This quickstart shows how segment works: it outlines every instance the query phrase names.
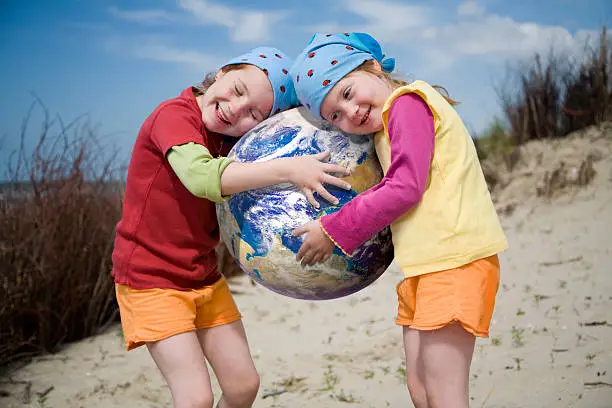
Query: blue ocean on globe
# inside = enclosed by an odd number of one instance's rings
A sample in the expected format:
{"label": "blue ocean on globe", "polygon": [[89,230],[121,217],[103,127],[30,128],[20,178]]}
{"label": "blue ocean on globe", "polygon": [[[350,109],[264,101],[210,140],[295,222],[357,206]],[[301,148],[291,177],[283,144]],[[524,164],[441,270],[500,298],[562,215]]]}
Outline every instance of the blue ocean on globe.
{"label": "blue ocean on globe", "polygon": [[292,229],[336,211],[360,193],[377,184],[382,179],[382,172],[376,156],[372,137],[368,135],[354,135],[343,133],[326,122],[314,119],[304,108],[300,107],[277,114],[263,122],[240,139],[228,155],[233,160],[239,162],[253,162],[320,153],[324,151],[330,151],[330,162],[337,163],[351,168],[352,174],[344,179],[353,186],[350,191],[327,185],[328,191],[339,199],[339,204],[334,205],[315,195],[320,204],[318,209],[311,205],[301,191],[294,185],[285,183],[235,194],[227,201],[216,205],[222,239],[241,269],[256,282],[277,293],[294,298],[314,300],[334,299],[352,294],[370,285],[387,269],[393,258],[393,251],[390,229],[386,228],[366,242],[349,257],[336,247],[329,261],[312,266],[302,267],[295,258],[304,238],[292,236]]}

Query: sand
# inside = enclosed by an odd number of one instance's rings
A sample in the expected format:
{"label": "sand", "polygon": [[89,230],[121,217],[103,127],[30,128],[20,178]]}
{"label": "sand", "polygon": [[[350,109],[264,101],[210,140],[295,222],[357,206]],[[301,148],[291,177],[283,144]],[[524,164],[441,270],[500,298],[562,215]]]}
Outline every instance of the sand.
{"label": "sand", "polygon": [[[533,178],[531,184],[512,194],[502,192],[496,195],[500,208],[506,208],[510,198],[512,210],[504,210],[502,222],[510,243],[510,249],[501,255],[502,279],[489,339],[478,339],[472,367],[471,390],[471,407],[580,407],[597,408],[612,407],[612,134],[604,137],[595,137],[600,154],[594,164],[596,175],[588,186],[566,186],[550,198],[536,196],[534,173],[515,173],[515,178],[525,184],[525,177]],[[394,264],[378,281],[357,294],[333,301],[311,302],[289,299],[254,285],[244,276],[231,279],[230,284],[243,315],[256,365],[261,375],[261,388],[254,407],[335,407],[344,405],[358,407],[410,407],[411,403],[405,384],[401,329],[394,324],[396,308],[395,286],[401,278],[400,270]],[[170,407],[171,401],[169,391],[144,347],[127,354],[123,348],[121,329],[116,325],[104,334],[65,346],[59,353],[40,357],[15,371],[0,383],[0,407]],[[595,143],[590,135],[584,145],[591,149]]]}

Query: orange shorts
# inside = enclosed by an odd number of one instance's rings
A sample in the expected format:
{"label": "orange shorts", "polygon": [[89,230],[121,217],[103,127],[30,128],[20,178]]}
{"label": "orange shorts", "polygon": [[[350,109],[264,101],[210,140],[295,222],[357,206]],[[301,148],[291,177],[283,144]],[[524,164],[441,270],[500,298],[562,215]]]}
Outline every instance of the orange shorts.
{"label": "orange shorts", "polygon": [[158,341],[180,333],[227,324],[242,319],[225,279],[221,278],[211,286],[205,286],[198,289],[182,291],[173,289],[151,289],[137,290],[124,285],[116,284],[116,296],[119,306],[122,326],[127,350],[136,348],[148,342]]}
{"label": "orange shorts", "polygon": [[470,263],[457,268],[426,274],[404,279],[397,287],[398,301],[398,314],[396,324],[420,330],[433,330],[441,328],[454,321],[458,321],[467,331],[478,337],[488,337],[490,323],[494,308],[496,295],[499,285],[499,262],[497,254]]}

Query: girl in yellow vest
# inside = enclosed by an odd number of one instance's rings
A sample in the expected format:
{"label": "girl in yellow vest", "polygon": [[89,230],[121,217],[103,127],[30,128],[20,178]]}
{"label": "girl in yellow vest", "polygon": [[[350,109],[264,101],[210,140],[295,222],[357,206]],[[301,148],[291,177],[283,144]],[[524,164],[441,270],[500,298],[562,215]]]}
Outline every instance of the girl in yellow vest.
{"label": "girl in yellow vest", "polygon": [[406,277],[397,287],[399,305],[396,323],[403,326],[408,390],[416,407],[468,407],[469,372],[476,337],[487,337],[499,282],[499,264],[497,254],[507,248],[507,241],[501,227],[481,170],[473,142],[458,114],[452,106],[454,102],[423,81],[408,83],[391,77],[395,60],[385,59],[377,40],[362,32],[337,34],[315,34],[306,48],[295,61],[291,71],[298,99],[315,117],[325,119],[348,133],[374,134],[377,154],[385,175],[379,184],[358,196],[338,211],[296,229],[294,235],[307,234],[297,256],[304,266],[326,261],[336,245],[348,256],[364,242],[386,226],[391,225],[396,260]]}

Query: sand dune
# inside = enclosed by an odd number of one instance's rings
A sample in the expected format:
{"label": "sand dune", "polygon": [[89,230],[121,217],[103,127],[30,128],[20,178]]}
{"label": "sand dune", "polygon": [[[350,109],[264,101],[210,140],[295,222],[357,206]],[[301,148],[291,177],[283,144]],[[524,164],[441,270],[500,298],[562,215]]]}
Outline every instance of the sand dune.
{"label": "sand dune", "polygon": [[[473,407],[580,407],[597,408],[612,407],[612,134],[589,134],[566,142],[585,146],[585,157],[593,147],[601,153],[593,163],[596,175],[587,187],[569,184],[550,197],[536,197],[535,188],[544,172],[517,170],[506,188],[517,188],[498,192],[498,205],[514,204],[501,218],[510,242],[510,249],[501,255],[502,277],[490,339],[478,342],[472,368],[471,391]],[[395,286],[401,277],[399,269],[393,264],[380,280],[356,295],[334,301],[310,302],[287,299],[252,284],[245,276],[232,279],[231,285],[242,313],[262,383],[255,407],[331,407],[347,405],[358,407],[411,407],[403,378],[404,372],[401,329],[394,324],[396,303]],[[123,350],[120,327],[115,327],[105,334],[68,345],[58,354],[41,357],[1,381],[0,407],[167,407],[171,402],[169,392],[144,347],[128,354]],[[530,157],[523,156],[525,167]]]}

